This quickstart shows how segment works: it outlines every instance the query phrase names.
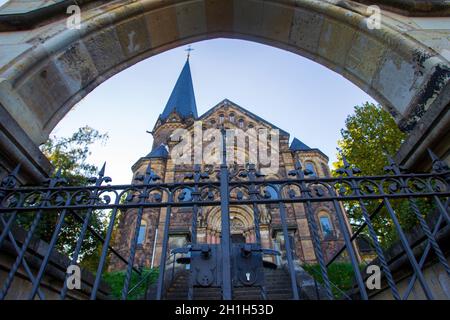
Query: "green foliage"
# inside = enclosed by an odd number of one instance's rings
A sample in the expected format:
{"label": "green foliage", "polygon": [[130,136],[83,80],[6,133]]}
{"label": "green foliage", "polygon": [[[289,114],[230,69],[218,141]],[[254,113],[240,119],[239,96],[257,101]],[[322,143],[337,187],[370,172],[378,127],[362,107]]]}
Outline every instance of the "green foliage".
{"label": "green foliage", "polygon": [[[81,185],[86,183],[88,178],[96,175],[98,171],[97,167],[87,162],[87,158],[91,153],[90,148],[94,143],[99,142],[104,143],[108,138],[107,134],[101,134],[96,130],[86,126],[81,128],[69,137],[65,138],[51,137],[41,148],[42,152],[44,153],[56,169],[61,169],[62,178],[66,180],[68,185]],[[63,226],[59,234],[56,246],[57,250],[70,257],[74,251],[77,240],[81,230],[81,224],[70,211],[66,213]],[[55,212],[45,211],[36,230],[35,235],[44,241],[49,242],[55,229],[56,224],[60,216],[61,212]],[[98,255],[100,243],[88,230],[85,237],[79,258],[94,261]],[[105,221],[108,221],[109,213],[101,210],[97,210],[92,213],[89,226],[100,234],[104,234],[106,227]],[[29,229],[35,216],[26,213],[18,217],[17,222],[22,228]],[[83,219],[86,212],[77,212]],[[97,268],[88,268],[89,270],[93,271]]]}
{"label": "green foliage", "polygon": [[[341,130],[341,138],[338,142],[339,147],[349,163],[361,169],[364,176],[385,174],[384,167],[388,165],[386,154],[394,156],[407,135],[398,128],[392,116],[380,106],[365,102],[362,106],[355,106],[354,114],[348,116],[345,123],[345,128]],[[382,208],[376,218],[372,221],[379,238],[381,245],[387,248],[398,239],[396,230],[386,209]],[[417,220],[410,207],[410,203],[406,200],[393,200],[391,203],[404,230],[409,230],[417,224]],[[363,222],[361,205],[356,201],[345,202],[345,208],[351,223],[357,227]],[[417,204],[421,212],[427,214],[433,207],[429,200],[418,199]],[[379,200],[363,202],[369,214],[380,204]],[[333,175],[337,177],[336,169],[343,167],[342,154],[337,154],[337,162],[333,163]],[[364,232],[368,233],[366,228]]]}
{"label": "green foliage", "polygon": [[90,147],[95,143],[104,143],[107,141],[108,137],[107,133],[102,134],[98,131],[88,126],[84,126],[74,133],[69,137],[58,137],[54,136],[41,146],[41,150],[46,156],[55,168],[60,169],[63,177],[67,180],[69,185],[78,185],[86,182],[87,178],[96,174],[99,169],[95,166],[86,162],[89,155],[91,155]]}
{"label": "green foliage", "polygon": [[[146,278],[127,298],[129,300],[134,300],[142,298],[145,294],[148,287],[156,281],[159,273],[159,268],[149,269],[145,269],[145,267],[142,271],[142,275],[140,276],[135,272],[132,273],[129,289],[130,290],[136,285],[141,281],[139,280]],[[122,270],[120,271],[116,271],[103,274],[102,278],[111,288],[111,298],[116,299],[121,299],[122,294],[122,290],[124,283],[126,271]]]}
{"label": "green foliage", "polygon": [[[329,266],[328,271],[328,275],[329,279],[332,284],[331,286],[332,292],[335,298],[342,297],[342,292],[346,292],[351,289],[354,281],[354,272],[351,264],[342,262],[335,262]],[[315,279],[322,284],[324,283],[319,264],[310,264],[308,265],[303,265],[302,268],[307,272]]]}
{"label": "green foliage", "polygon": [[[368,175],[372,175],[383,174],[383,169],[387,162],[385,152],[393,156],[401,146],[407,135],[398,128],[392,116],[380,106],[366,102],[361,106],[355,106],[354,114],[348,116],[345,122],[346,128],[341,130],[342,139],[338,140],[338,145],[342,152],[350,163],[355,165],[362,170],[363,174]],[[343,166],[342,157],[338,154],[338,161],[332,164],[335,169]]]}

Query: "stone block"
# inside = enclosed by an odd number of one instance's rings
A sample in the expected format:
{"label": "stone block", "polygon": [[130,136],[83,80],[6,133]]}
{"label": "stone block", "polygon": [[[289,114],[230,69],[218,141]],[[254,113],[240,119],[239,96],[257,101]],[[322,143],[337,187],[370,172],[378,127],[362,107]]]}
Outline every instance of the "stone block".
{"label": "stone block", "polygon": [[297,222],[299,230],[299,234],[303,237],[311,236],[310,235],[309,230],[308,223],[306,219],[298,219]]}
{"label": "stone block", "polygon": [[0,69],[5,66],[13,60],[18,56],[22,54],[28,50],[32,48],[32,47],[29,43],[7,44],[3,44],[3,41],[0,47],[0,53],[1,51],[0,60]]}
{"label": "stone block", "polygon": [[282,42],[287,42],[289,38],[294,12],[292,8],[279,5],[275,5],[267,3],[265,3],[263,13],[263,22],[261,31],[261,35],[264,37]]}
{"label": "stone block", "polygon": [[450,35],[448,30],[416,30],[410,31],[407,34],[423,44],[424,45],[431,48],[438,53],[444,58],[448,61],[450,61]]}
{"label": "stone block", "polygon": [[[33,110],[33,115],[34,121],[32,122],[39,123],[39,128],[44,128],[46,123],[49,119],[51,115],[57,107],[57,106],[53,98],[44,86],[42,82],[36,79],[37,75],[29,80],[23,84],[17,89],[17,93],[21,96],[22,99],[31,110]],[[23,129],[27,130],[26,128]]]}
{"label": "stone block", "polygon": [[254,0],[234,0],[234,31],[238,33],[253,35],[259,35],[261,32],[261,28],[262,26],[264,5],[262,1]]}
{"label": "stone block", "polygon": [[304,255],[305,260],[309,260],[309,261],[313,260],[317,259],[316,258],[312,242],[311,240],[301,240],[302,247]]}
{"label": "stone block", "polygon": [[205,5],[203,1],[197,1],[186,4],[181,4],[176,6],[177,24],[180,38],[185,38],[206,33],[206,18]]}
{"label": "stone block", "polygon": [[316,53],[318,48],[323,20],[323,16],[319,14],[315,14],[301,9],[295,9],[292,24],[292,26],[289,38],[289,43],[308,51],[312,53]]}
{"label": "stone block", "polygon": [[53,60],[60,73],[64,75],[64,81],[67,85],[69,91],[73,94],[86,87],[91,81],[97,77],[98,73],[94,63],[90,57],[89,52],[81,41],[78,41],[71,45],[63,52],[55,56]]}
{"label": "stone block", "polygon": [[[34,143],[38,144],[47,138],[42,134],[42,122],[34,116],[34,114],[30,109],[29,101],[23,97],[20,96],[20,92],[14,90],[10,83],[6,79],[0,78],[0,104],[6,109],[13,119],[15,119],[20,126],[28,135]],[[6,119],[0,119],[3,121],[9,121]]]}
{"label": "stone block", "polygon": [[323,22],[322,31],[319,43],[318,51],[319,55],[332,63],[337,70],[344,65],[348,52],[352,44],[355,33],[354,29],[337,21],[325,18]]}
{"label": "stone block", "polygon": [[205,7],[207,28],[209,32],[226,31],[231,31],[233,24],[233,1],[215,0],[205,0]]}
{"label": "stone block", "polygon": [[111,27],[104,30],[89,36],[82,41],[89,52],[89,53],[96,68],[101,75],[106,71],[118,65],[125,60],[125,56],[120,45],[119,40],[114,28]]}
{"label": "stone block", "polygon": [[377,73],[374,78],[373,85],[374,89],[383,95],[391,104],[395,106],[397,112],[405,115],[415,95],[418,91],[423,83],[423,76],[417,69],[417,65],[411,61],[406,60],[405,58],[392,51],[389,51],[380,62]]}
{"label": "stone block", "polygon": [[138,16],[121,23],[116,26],[116,31],[125,56],[129,57],[133,57],[150,49],[151,45],[150,36],[147,30],[146,21],[143,16]]}
{"label": "stone block", "polygon": [[380,62],[386,49],[381,43],[370,37],[362,33],[357,33],[356,36],[348,53],[345,66],[347,71],[348,71],[357,77],[369,86],[374,76]]}
{"label": "stone block", "polygon": [[146,24],[150,34],[152,47],[155,48],[172,42],[178,39],[179,35],[178,34],[177,18],[176,11],[174,7],[169,7],[161,9],[154,10],[145,15]]}

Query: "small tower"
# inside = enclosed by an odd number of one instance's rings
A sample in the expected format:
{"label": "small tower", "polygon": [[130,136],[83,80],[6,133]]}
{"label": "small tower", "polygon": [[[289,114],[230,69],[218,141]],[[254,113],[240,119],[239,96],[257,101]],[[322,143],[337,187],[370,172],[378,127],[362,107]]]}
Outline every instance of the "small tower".
{"label": "small tower", "polygon": [[298,139],[294,137],[294,138],[289,148],[293,155],[295,160],[295,156],[301,161],[305,168],[311,171],[311,176],[329,176],[329,172],[328,163],[329,159],[323,152],[316,148],[311,148],[304,143]]}

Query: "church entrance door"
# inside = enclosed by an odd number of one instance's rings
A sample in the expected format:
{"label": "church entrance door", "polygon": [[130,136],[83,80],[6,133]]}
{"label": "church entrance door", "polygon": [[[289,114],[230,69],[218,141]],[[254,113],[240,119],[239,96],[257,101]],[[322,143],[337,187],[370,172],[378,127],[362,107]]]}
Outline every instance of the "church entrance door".
{"label": "church entrance door", "polygon": [[244,235],[240,234],[232,234],[231,237],[232,243],[245,243],[246,241]]}

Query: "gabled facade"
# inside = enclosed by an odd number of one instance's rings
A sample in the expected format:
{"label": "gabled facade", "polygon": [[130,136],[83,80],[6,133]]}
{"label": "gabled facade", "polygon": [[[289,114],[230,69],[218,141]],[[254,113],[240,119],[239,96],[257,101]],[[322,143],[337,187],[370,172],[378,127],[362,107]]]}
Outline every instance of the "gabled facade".
{"label": "gabled facade", "polygon": [[[185,173],[193,171],[193,165],[178,165],[170,155],[178,141],[172,141],[171,137],[175,129],[185,129],[194,135],[194,125],[201,121],[203,131],[212,128],[239,129],[249,132],[257,132],[261,129],[278,130],[279,134],[278,150],[271,151],[278,153],[279,169],[270,176],[271,179],[286,178],[289,171],[294,169],[294,161],[297,157],[313,176],[323,177],[329,175],[328,157],[317,148],[311,148],[296,138],[290,139],[289,133],[246,109],[226,99],[220,102],[202,115],[198,116],[192,82],[189,62],[187,61],[177,81],[173,91],[163,112],[159,117],[153,129],[153,147],[148,155],[139,159],[132,167],[133,179],[144,173],[149,164],[154,172],[160,176],[163,182],[170,183],[183,181]],[[136,265],[147,266],[158,266],[160,261],[166,209],[145,209],[138,239],[138,247],[136,255]],[[304,204],[286,204],[290,240],[294,249],[294,255],[300,264],[316,263],[309,224],[306,218]],[[332,203],[313,204],[314,218],[319,228],[325,258],[329,258],[344,244],[339,229]],[[285,241],[282,231],[278,207],[273,205],[260,205],[260,228],[262,247],[283,250]],[[232,242],[255,242],[255,234],[252,209],[249,205],[236,207],[230,206]],[[192,208],[172,208],[169,236],[170,248],[183,246],[191,240]],[[197,226],[197,243],[220,243],[221,230],[220,217],[220,208],[200,208]],[[128,210],[121,217],[115,239],[115,248],[126,257],[135,228],[136,210]],[[120,261],[112,260],[110,269],[124,269],[124,264]]]}

